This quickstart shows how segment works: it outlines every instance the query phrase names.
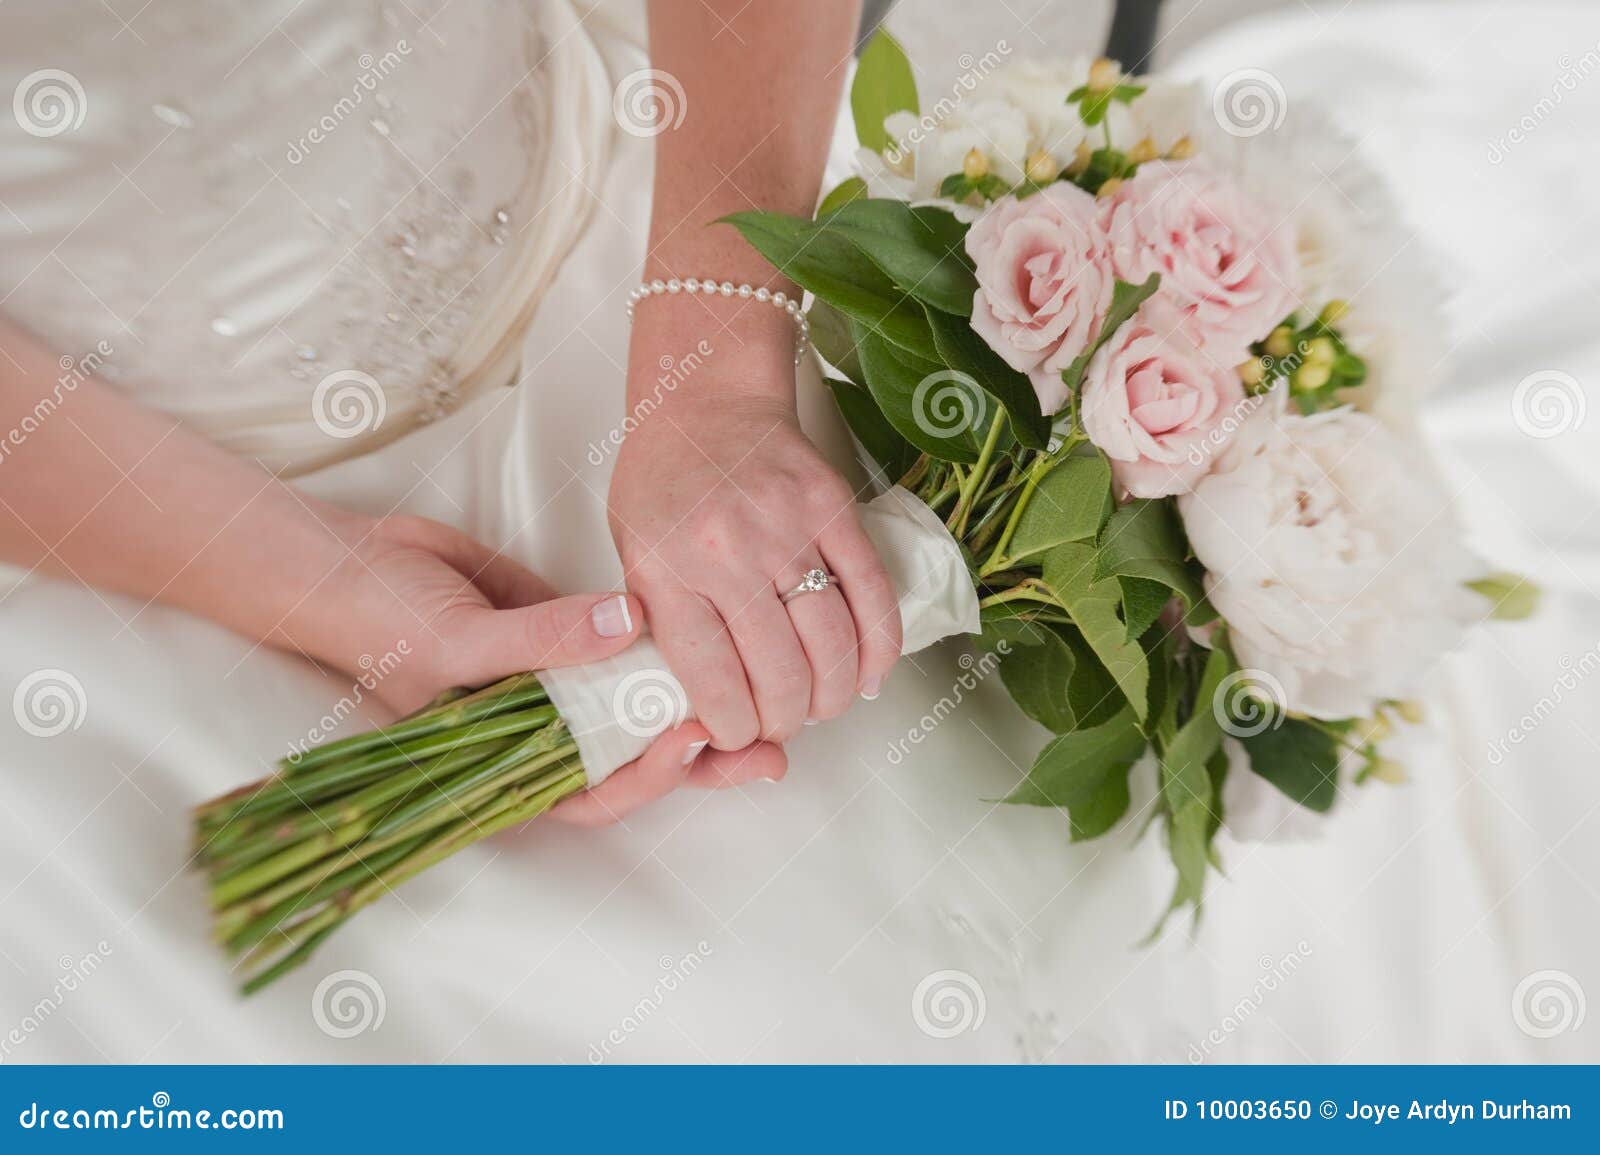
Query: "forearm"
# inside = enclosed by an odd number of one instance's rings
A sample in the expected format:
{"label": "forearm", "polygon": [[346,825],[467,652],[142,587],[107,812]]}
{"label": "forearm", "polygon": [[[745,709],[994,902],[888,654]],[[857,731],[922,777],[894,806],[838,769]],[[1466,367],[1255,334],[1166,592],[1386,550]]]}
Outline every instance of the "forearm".
{"label": "forearm", "polygon": [[27,334],[0,321],[0,560],[145,600],[173,604],[220,622],[252,638],[299,649],[322,628],[318,590],[344,559],[358,520],[298,494],[266,472],[212,445],[164,415],[140,406],[92,378],[64,377],[55,356]]}
{"label": "forearm", "polygon": [[[709,277],[796,293],[796,287],[783,278],[730,227],[710,224],[726,214],[756,208],[808,216],[815,206],[859,14],[855,0],[800,4],[777,0],[652,0],[649,11],[651,66],[672,76],[683,88],[683,123],[655,137],[656,161],[646,278]],[[681,356],[682,334],[699,333],[710,339],[723,366],[739,361],[742,372],[715,374],[717,384],[746,380],[753,391],[787,390],[792,401],[792,373],[779,371],[792,348],[793,322],[770,305],[703,297],[653,298],[637,310],[634,352],[644,370],[662,354]],[[633,389],[653,381],[654,373],[633,372]]]}

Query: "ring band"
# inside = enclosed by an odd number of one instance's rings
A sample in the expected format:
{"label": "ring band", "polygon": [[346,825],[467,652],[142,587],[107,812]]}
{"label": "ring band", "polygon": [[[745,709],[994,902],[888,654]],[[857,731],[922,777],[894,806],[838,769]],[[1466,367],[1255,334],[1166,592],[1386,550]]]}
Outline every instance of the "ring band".
{"label": "ring band", "polygon": [[825,591],[837,582],[837,578],[823,569],[813,568],[806,572],[796,587],[780,595],[781,603],[786,604],[795,598],[804,594]]}

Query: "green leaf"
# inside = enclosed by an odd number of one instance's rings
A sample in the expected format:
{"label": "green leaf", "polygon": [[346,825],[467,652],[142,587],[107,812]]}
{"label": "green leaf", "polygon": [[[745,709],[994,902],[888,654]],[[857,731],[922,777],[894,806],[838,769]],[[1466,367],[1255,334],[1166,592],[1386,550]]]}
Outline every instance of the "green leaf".
{"label": "green leaf", "polygon": [[1096,451],[1065,457],[1046,474],[1028,500],[1006,551],[1007,558],[1014,561],[1031,556],[1067,542],[1090,540],[1098,536],[1113,507],[1110,464],[1103,455]]}
{"label": "green leaf", "polygon": [[1160,274],[1152,273],[1143,284],[1134,285],[1118,280],[1114,284],[1113,297],[1100,331],[1094,341],[1086,351],[1070,363],[1061,373],[1071,395],[1076,396],[1083,374],[1093,356],[1139,308],[1159,288]]}
{"label": "green leaf", "polygon": [[913,446],[942,460],[973,464],[978,459],[980,444],[979,430],[987,429],[992,403],[970,378],[952,371],[937,362],[925,361],[892,345],[855,321],[851,326],[869,391],[888,423]]}
{"label": "green leaf", "polygon": [[1126,503],[1112,514],[1100,538],[1095,573],[1097,579],[1115,576],[1144,579],[1162,584],[1182,599],[1187,607],[1199,606],[1204,600],[1204,590],[1195,567],[1189,564],[1187,542],[1173,501],[1140,499]]}
{"label": "green leaf", "polygon": [[1059,635],[1047,631],[1039,643],[1011,648],[1000,664],[1001,678],[1011,696],[1021,710],[1031,718],[1057,734],[1069,733],[1076,728],[1076,719],[1068,701],[1068,688],[1076,663],[1071,649]]}
{"label": "green leaf", "polygon": [[1214,782],[1209,764],[1220,748],[1223,730],[1213,703],[1220,686],[1232,670],[1232,662],[1225,650],[1219,647],[1210,651],[1193,700],[1193,710],[1162,752],[1162,794],[1169,811],[1168,848],[1179,877],[1176,903],[1191,902],[1198,906],[1203,896],[1205,874],[1211,860],[1210,840],[1217,827]]}
{"label": "green leaf", "polygon": [[812,344],[830,366],[857,384],[865,383],[848,317],[825,301],[814,298],[807,315],[810,326]]}
{"label": "green leaf", "polygon": [[1126,637],[1126,627],[1118,612],[1121,600],[1121,590],[1115,579],[1093,580],[1095,549],[1086,543],[1068,543],[1053,548],[1043,557],[1043,580],[1069,614],[1084,639],[1109,672],[1141,723],[1147,717],[1149,672],[1144,649]]}
{"label": "green leaf", "polygon": [[1122,612],[1127,631],[1126,636],[1131,640],[1139,638],[1154,624],[1171,599],[1171,590],[1163,583],[1144,578],[1123,576],[1118,578],[1122,601]]}
{"label": "green leaf", "polygon": [[1490,616],[1497,620],[1523,620],[1537,612],[1541,596],[1540,588],[1525,576],[1508,572],[1497,572],[1480,579],[1465,583],[1470,589],[1489,600],[1491,605]]}
{"label": "green leaf", "polygon": [[851,242],[819,224],[781,214],[762,212],[741,212],[720,219],[733,226],[782,273],[853,319],[865,323],[875,334],[928,361],[938,358],[923,310]]}
{"label": "green leaf", "polygon": [[817,208],[816,217],[821,218],[854,201],[866,198],[868,194],[867,184],[859,177],[849,177],[827,194]]}
{"label": "green leaf", "polygon": [[980,608],[981,633],[978,644],[988,649],[995,649],[1003,642],[1013,647],[1042,645],[1055,634],[1048,625],[1036,620],[1036,615],[1045,608],[1038,603],[1028,602],[1005,602]]}
{"label": "green leaf", "polygon": [[1337,796],[1337,769],[1340,750],[1335,739],[1311,722],[1284,716],[1280,723],[1252,735],[1238,738],[1249,755],[1251,770],[1274,785],[1289,798],[1314,811],[1325,812],[1332,808]]}
{"label": "green leaf", "polygon": [[890,425],[872,395],[863,387],[831,377],[825,379],[847,424],[862,447],[891,480],[903,476],[917,459],[919,452]]}
{"label": "green leaf", "polygon": [[964,252],[965,226],[949,213],[932,207],[915,208],[903,202],[884,199],[856,200],[840,207],[825,223],[826,228],[845,237],[872,260],[903,291],[934,310],[969,318],[978,284]]}
{"label": "green leaf", "polygon": [[881,27],[861,51],[851,91],[850,102],[857,136],[862,146],[880,153],[897,142],[892,141],[884,128],[884,120],[893,113],[901,111],[917,112],[919,108],[915,81],[909,61],[899,43]]}
{"label": "green leaf", "polygon": [[927,316],[939,358],[952,368],[966,374],[987,392],[998,400],[1009,416],[1012,431],[1018,441],[1031,448],[1042,449],[1047,446],[1052,422],[1041,413],[1038,397],[1026,375],[1014,370],[1002,360],[972,328],[965,318],[929,310]]}
{"label": "green leaf", "polygon": [[1074,841],[1096,837],[1113,827],[1126,811],[1129,803],[1128,772],[1146,749],[1146,742],[1131,713],[1126,708],[1102,724],[1060,736],[1046,745],[1037,757],[1024,782],[1003,800],[1007,803],[1061,807],[1067,809]]}

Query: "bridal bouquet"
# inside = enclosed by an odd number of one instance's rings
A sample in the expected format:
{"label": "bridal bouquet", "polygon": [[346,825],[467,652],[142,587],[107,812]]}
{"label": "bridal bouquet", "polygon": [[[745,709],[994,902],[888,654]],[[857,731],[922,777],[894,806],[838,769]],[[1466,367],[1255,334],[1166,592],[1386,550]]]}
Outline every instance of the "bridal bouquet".
{"label": "bridal bouquet", "polygon": [[[1403,774],[1379,748],[1395,726],[1420,721],[1413,697],[1425,672],[1478,619],[1529,612],[1533,587],[1485,569],[1462,545],[1445,494],[1409,433],[1404,395],[1429,362],[1416,351],[1437,334],[1432,287],[1388,245],[1393,214],[1370,182],[1329,183],[1347,154],[1333,133],[1241,133],[1181,83],[1127,78],[1112,61],[1000,65],[922,115],[908,61],[883,32],[864,50],[851,95],[861,171],[829,193],[812,220],[748,211],[727,221],[811,298],[809,327],[840,411],[889,486],[859,513],[897,585],[907,653],[959,632],[1001,655],[1000,676],[1019,709],[1052,734],[1006,802],[1064,809],[1072,839],[1099,837],[1128,816],[1136,766],[1155,775],[1148,819],[1158,823],[1177,876],[1169,910],[1200,906],[1217,856],[1213,840],[1238,814],[1328,812],[1345,786]],[[413,717],[285,759],[277,775],[200,808],[196,855],[209,872],[217,940],[241,955],[250,990],[296,966],[358,909],[425,867],[602,779],[692,710],[649,639],[602,663],[452,692]],[[720,291],[688,281],[668,291]]]}

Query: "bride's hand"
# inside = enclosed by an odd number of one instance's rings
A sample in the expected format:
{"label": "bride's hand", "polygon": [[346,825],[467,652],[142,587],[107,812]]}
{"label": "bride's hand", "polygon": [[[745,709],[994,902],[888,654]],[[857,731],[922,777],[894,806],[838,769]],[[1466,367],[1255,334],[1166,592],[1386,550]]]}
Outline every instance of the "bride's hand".
{"label": "bride's hand", "polygon": [[[629,434],[620,451],[610,493],[610,520],[629,588],[643,603],[652,633],[718,749],[738,749],[758,740],[785,742],[806,720],[821,721],[843,713],[856,694],[874,698],[900,651],[900,623],[894,589],[856,516],[852,490],[802,433],[793,406],[792,329],[780,313],[775,333],[765,342],[719,342],[690,376],[666,394]],[[649,302],[636,317],[634,363],[653,381],[657,350],[678,347],[683,339],[660,338],[651,328],[672,325],[673,302]],[[837,586],[783,603],[779,598],[814,567],[835,574]]]}
{"label": "bride's hand", "polygon": [[[345,536],[353,542],[350,555],[327,583],[327,600],[347,625],[347,636],[325,637],[318,649],[343,648],[342,666],[354,676],[371,676],[371,655],[393,652],[405,641],[401,660],[375,684],[374,693],[398,711],[412,710],[449,686],[478,686],[525,670],[590,663],[624,650],[638,638],[643,615],[636,599],[620,594],[588,594],[560,597],[536,574],[451,527],[421,517],[397,516],[371,522],[355,518]],[[736,752],[706,751],[708,731],[689,722],[661,736],[639,760],[621,768],[596,790],[566,801],[553,812],[557,817],[591,826],[609,822],[680,785],[723,786],[782,776],[785,766],[781,751],[767,745]]]}

